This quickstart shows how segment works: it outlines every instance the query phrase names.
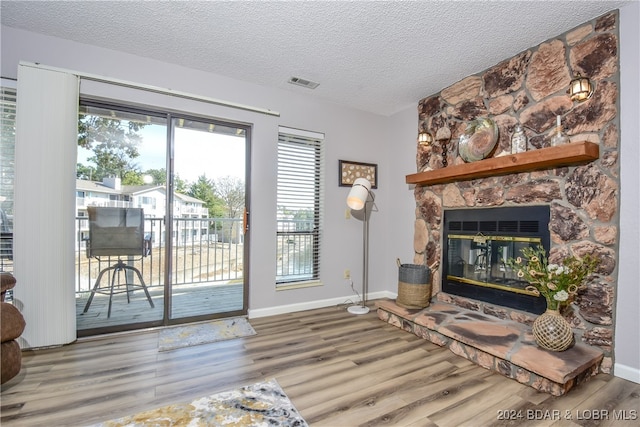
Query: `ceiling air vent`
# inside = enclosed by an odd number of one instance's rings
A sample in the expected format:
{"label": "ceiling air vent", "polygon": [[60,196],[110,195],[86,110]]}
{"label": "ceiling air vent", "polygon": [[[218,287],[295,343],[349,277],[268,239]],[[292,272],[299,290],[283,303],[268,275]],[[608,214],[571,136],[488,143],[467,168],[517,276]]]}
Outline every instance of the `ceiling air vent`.
{"label": "ceiling air vent", "polygon": [[319,83],[311,81],[297,77],[291,77],[288,82],[289,83],[300,86],[305,87],[310,89],[314,89],[319,86]]}

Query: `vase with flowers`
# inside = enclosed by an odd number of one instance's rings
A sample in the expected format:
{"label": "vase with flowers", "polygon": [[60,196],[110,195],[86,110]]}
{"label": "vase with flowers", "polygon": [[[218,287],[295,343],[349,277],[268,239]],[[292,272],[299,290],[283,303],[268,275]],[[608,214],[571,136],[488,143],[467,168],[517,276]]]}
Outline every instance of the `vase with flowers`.
{"label": "vase with flowers", "polygon": [[508,261],[509,265],[515,270],[518,278],[529,283],[526,289],[538,295],[542,295],[546,299],[547,310],[534,321],[533,328],[533,334],[537,344],[543,348],[554,351],[563,351],[572,346],[574,340],[572,327],[561,314],[561,309],[573,302],[585,279],[593,273],[597,265],[597,259],[589,254],[580,259],[572,256],[563,259],[561,264],[549,263],[546,251],[540,246],[532,246],[521,249],[522,256]]}

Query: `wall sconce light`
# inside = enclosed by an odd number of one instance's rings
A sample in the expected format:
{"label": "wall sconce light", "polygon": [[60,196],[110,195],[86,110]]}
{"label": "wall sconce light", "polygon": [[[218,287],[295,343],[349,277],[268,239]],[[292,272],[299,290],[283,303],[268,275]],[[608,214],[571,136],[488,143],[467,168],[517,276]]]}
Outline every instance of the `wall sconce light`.
{"label": "wall sconce light", "polygon": [[429,145],[433,142],[433,138],[431,134],[427,131],[423,130],[419,133],[418,138],[418,143],[421,145]]}
{"label": "wall sconce light", "polygon": [[572,101],[576,102],[582,102],[588,100],[593,94],[594,90],[594,86],[588,77],[583,77],[579,74],[577,74],[576,77],[571,80],[569,89],[567,91]]}

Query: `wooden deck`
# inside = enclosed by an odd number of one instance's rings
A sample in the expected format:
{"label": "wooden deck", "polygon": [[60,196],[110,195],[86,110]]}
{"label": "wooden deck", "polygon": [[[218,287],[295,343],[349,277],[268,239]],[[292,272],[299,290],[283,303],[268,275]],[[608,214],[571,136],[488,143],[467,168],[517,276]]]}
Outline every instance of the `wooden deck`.
{"label": "wooden deck", "polygon": [[[102,294],[96,294],[87,312],[82,313],[90,293],[79,294],[76,298],[76,309],[77,327],[78,331],[135,323],[158,321],[162,320],[164,308],[164,291],[162,287],[148,287],[154,305],[152,309],[143,291],[138,289],[131,293],[129,304],[125,293],[113,295],[111,316],[107,319],[109,296]],[[243,310],[243,283],[223,284],[213,282],[206,284],[182,285],[173,287],[172,309],[171,318],[180,318],[211,314],[225,313]]]}

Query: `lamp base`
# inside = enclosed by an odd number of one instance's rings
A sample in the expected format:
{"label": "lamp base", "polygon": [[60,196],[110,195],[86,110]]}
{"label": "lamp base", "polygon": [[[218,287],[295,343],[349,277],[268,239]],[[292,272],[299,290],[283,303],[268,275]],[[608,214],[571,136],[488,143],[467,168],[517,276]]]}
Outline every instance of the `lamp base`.
{"label": "lamp base", "polygon": [[355,306],[351,306],[347,309],[349,313],[359,315],[366,314],[370,311],[369,307],[363,306],[359,306],[353,305]]}

